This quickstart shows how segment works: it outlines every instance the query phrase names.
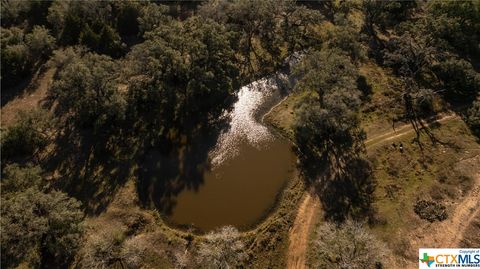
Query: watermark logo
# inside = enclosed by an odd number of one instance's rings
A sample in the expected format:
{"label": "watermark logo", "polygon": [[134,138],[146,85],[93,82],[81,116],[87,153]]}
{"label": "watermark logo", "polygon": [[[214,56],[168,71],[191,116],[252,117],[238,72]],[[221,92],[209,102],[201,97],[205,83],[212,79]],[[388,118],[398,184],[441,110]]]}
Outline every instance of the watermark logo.
{"label": "watermark logo", "polygon": [[428,255],[425,251],[423,254],[423,257],[419,260],[423,263],[427,264],[428,268],[429,267],[434,263],[434,256],[428,256]]}
{"label": "watermark logo", "polygon": [[480,248],[450,249],[443,249],[440,248],[436,249],[419,249],[419,269],[434,268],[473,268],[480,269]]}

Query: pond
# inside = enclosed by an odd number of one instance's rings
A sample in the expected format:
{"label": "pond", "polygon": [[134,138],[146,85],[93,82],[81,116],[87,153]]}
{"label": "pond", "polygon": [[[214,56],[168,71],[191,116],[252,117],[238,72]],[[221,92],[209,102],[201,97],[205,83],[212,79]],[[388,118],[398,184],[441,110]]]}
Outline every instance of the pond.
{"label": "pond", "polygon": [[240,89],[237,100],[230,114],[230,128],[225,132],[221,134],[216,145],[209,155],[211,166],[203,172],[204,182],[198,189],[183,190],[177,197],[176,205],[168,219],[174,223],[184,225],[191,225],[205,231],[225,225],[233,225],[239,228],[246,228],[259,222],[274,205],[277,196],[287,181],[293,174],[295,162],[290,143],[274,133],[261,123],[262,116],[271,106],[280,101],[281,95],[274,78],[260,80]]}
{"label": "pond", "polygon": [[[284,81],[287,79],[280,74],[267,79],[259,80],[241,88],[237,95],[237,99],[231,111],[226,116],[229,122],[229,127],[219,134],[205,156],[200,155],[194,150],[179,155],[189,154],[188,159],[207,159],[206,164],[198,162],[186,168],[184,164],[172,163],[172,158],[152,155],[144,162],[148,163],[154,161],[162,164],[158,172],[148,173],[149,185],[143,187],[148,195],[167,222],[175,226],[192,227],[201,231],[209,231],[221,226],[232,225],[240,229],[247,229],[262,221],[275,205],[276,199],[295,171],[295,156],[290,142],[275,133],[263,124],[262,118],[265,113],[281,100],[285,93]],[[179,171],[180,177],[167,181],[169,168],[165,170],[165,163]],[[196,141],[192,147],[203,147],[204,141]]]}

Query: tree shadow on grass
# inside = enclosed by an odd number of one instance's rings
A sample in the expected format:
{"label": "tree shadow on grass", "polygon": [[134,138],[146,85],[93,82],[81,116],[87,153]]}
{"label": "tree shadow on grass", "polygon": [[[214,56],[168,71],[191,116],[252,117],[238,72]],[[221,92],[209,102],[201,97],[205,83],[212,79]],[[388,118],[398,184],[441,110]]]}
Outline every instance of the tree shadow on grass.
{"label": "tree shadow on grass", "polygon": [[314,188],[321,202],[324,212],[324,216],[327,220],[341,223],[348,218],[359,220],[373,220],[374,212],[372,205],[374,199],[373,194],[376,184],[376,182],[372,176],[372,169],[370,163],[366,160],[358,156],[353,156],[347,159],[342,167],[336,166],[326,165],[313,157],[307,159],[305,155],[301,162],[300,168],[306,181],[306,184]]}
{"label": "tree shadow on grass", "polygon": [[375,181],[372,177],[371,166],[367,160],[359,158],[355,158],[349,162],[345,168],[340,171],[334,172],[330,179],[321,180],[316,189],[324,210],[326,219],[337,222],[342,222],[348,218],[360,220],[367,219],[371,220],[373,216],[374,211],[372,207],[373,197],[373,193],[375,189]]}
{"label": "tree shadow on grass", "polygon": [[322,204],[325,218],[330,221],[338,222],[342,222],[348,218],[359,220],[364,220],[373,221],[374,215],[374,210],[372,206],[374,199],[373,194],[376,186],[376,182],[372,175],[372,170],[371,165],[367,160],[357,156],[353,156],[345,161],[344,167],[326,165],[321,161],[312,156],[308,159],[308,155],[304,155],[301,159],[299,168],[302,173],[307,185],[314,188]]}
{"label": "tree shadow on grass", "polygon": [[1,89],[2,88],[1,94],[0,105],[2,108],[8,103],[16,98],[20,96],[34,92],[38,87],[45,75],[48,69],[46,65],[42,65],[37,67],[33,67],[31,72],[27,72],[27,74],[19,75],[17,80],[12,83],[8,84],[2,81]]}
{"label": "tree shadow on grass", "polygon": [[12,86],[6,86],[2,85],[1,98],[1,107],[5,106],[6,104],[14,99],[19,96],[21,96],[25,93],[31,92],[37,87],[36,83],[31,83],[34,82],[34,75],[32,74],[23,78],[14,85]]}
{"label": "tree shadow on grass", "polygon": [[55,143],[55,149],[51,155],[45,160],[44,165],[45,169],[59,175],[54,184],[58,188],[63,190],[73,197],[81,201],[86,213],[90,215],[97,215],[104,211],[108,205],[112,200],[116,190],[124,184],[129,177],[132,165],[128,158],[116,158],[115,149],[108,145],[112,144],[106,136],[98,135],[93,135],[87,131],[79,133],[71,129],[65,129],[61,135],[57,136]]}

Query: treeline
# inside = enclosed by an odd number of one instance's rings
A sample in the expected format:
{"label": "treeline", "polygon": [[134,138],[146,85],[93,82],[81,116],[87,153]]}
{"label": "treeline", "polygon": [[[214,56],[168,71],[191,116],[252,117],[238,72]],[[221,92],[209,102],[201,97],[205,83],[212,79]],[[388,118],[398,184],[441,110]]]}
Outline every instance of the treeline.
{"label": "treeline", "polygon": [[[397,117],[418,126],[423,118],[436,113],[432,101],[437,98],[455,107],[466,106],[465,118],[475,133],[480,133],[480,77],[478,73],[480,17],[479,1],[446,2],[386,1],[331,1],[307,2],[259,0],[212,1],[201,2],[186,12],[174,4],[168,6],[153,2],[85,1],[3,1],[1,29],[2,88],[7,89],[33,75],[41,65],[56,69],[45,108],[22,114],[16,123],[2,132],[2,265],[13,268],[23,261],[34,267],[65,267],[72,261],[81,238],[83,213],[78,202],[64,193],[85,184],[91,189],[96,187],[95,171],[101,171],[105,185],[118,185],[117,167],[135,169],[147,150],[154,148],[167,155],[182,146],[188,145],[197,134],[220,127],[222,112],[230,109],[240,85],[277,71],[292,52],[303,52],[304,58],[293,70],[298,80],[294,90],[302,94],[301,104],[295,108],[294,135],[302,173],[307,181],[317,187],[328,219],[344,225],[338,230],[328,224],[323,229],[329,232],[322,242],[352,231],[362,242],[374,240],[348,218],[363,221],[372,217],[372,194],[375,185],[370,166],[364,158],[364,133],[360,126],[360,106],[368,101],[370,92],[364,78],[358,74],[358,65],[371,60],[386,68],[391,68],[402,81],[400,99],[405,112]],[[211,253],[203,244],[198,262],[216,266],[237,265],[241,255]],[[324,259],[331,256],[324,244],[318,243],[319,261],[324,267],[341,268]],[[49,182],[36,164],[48,172],[57,169],[66,173],[58,181]],[[364,268],[374,268],[381,259],[380,255],[370,255],[365,259],[358,259]],[[83,260],[84,267],[96,267],[91,262],[111,266],[110,259]],[[212,235],[205,240],[216,246],[221,236]],[[231,247],[235,251],[241,247],[234,235]],[[46,155],[47,148],[56,150]],[[346,248],[340,243],[338,249]]]}
{"label": "treeline", "polygon": [[[327,216],[337,221],[350,217],[371,217],[370,205],[374,188],[374,180],[370,178],[369,164],[363,158],[365,133],[359,127],[360,104],[368,102],[369,88],[364,78],[358,74],[358,66],[368,61],[373,61],[385,68],[391,68],[401,82],[396,97],[398,103],[402,104],[404,113],[396,116],[396,120],[411,122],[417,133],[417,141],[421,147],[419,137],[424,132],[436,143],[434,138],[421,121],[439,112],[434,106],[434,99],[445,103],[464,115],[473,132],[478,133],[478,112],[480,88],[480,76],[478,72],[480,51],[478,44],[480,25],[480,6],[478,1],[450,2],[433,1],[428,3],[412,1],[363,1],[359,3],[325,1],[319,6],[329,23],[323,25],[327,36],[315,47],[310,47],[302,62],[294,69],[299,80],[294,89],[303,97],[295,112],[294,134],[303,173],[319,190]],[[360,14],[363,24],[358,24]]]}
{"label": "treeline", "polygon": [[[319,13],[289,1],[258,1],[204,2],[191,16],[178,16],[170,7],[150,2],[62,1],[46,2],[7,1],[2,4],[2,87],[8,88],[16,85],[36,72],[42,66],[55,69],[53,81],[48,90],[48,98],[42,108],[22,114],[14,124],[2,132],[2,189],[6,190],[9,181],[27,182],[32,172],[39,182],[21,188],[12,187],[8,194],[2,195],[2,230],[10,229],[8,236],[2,236],[2,266],[14,267],[22,263],[35,267],[62,268],[72,262],[81,241],[83,211],[90,213],[90,196],[85,197],[84,189],[96,189],[100,177],[107,194],[119,184],[119,177],[133,174],[116,175],[119,166],[134,169],[148,150],[154,148],[167,155],[171,152],[189,143],[190,139],[199,133],[217,128],[222,113],[230,108],[241,85],[278,69],[289,54],[315,44],[317,38],[313,29],[320,19]],[[29,225],[39,221],[46,223],[33,233]],[[50,182],[45,178],[54,171],[62,174]],[[76,198],[69,198],[62,190],[82,200],[82,211]],[[20,208],[29,209],[20,216]]]}
{"label": "treeline", "polygon": [[480,35],[480,1],[433,1],[425,3],[420,1],[373,1],[351,2],[323,1],[320,8],[328,22],[327,38],[322,39],[321,45],[309,49],[304,58],[294,70],[299,79],[294,89],[303,98],[295,109],[294,134],[300,165],[304,177],[317,191],[327,220],[333,221],[334,225],[327,223],[318,228],[311,252],[310,265],[314,268],[383,268],[382,261],[386,254],[385,247],[359,224],[351,221],[375,223],[375,213],[372,207],[375,184],[370,165],[364,156],[365,148],[364,141],[365,135],[360,126],[360,109],[362,104],[368,103],[370,90],[365,78],[357,74],[358,67],[367,61],[373,61],[384,68],[390,68],[401,82],[394,100],[403,107],[403,113],[396,116],[396,120],[410,122],[417,133],[417,142],[421,148],[420,136],[426,133],[434,144],[436,139],[421,121],[439,112],[434,102],[440,102],[463,116],[473,132],[479,135],[480,74],[478,74],[480,50],[478,43]]}

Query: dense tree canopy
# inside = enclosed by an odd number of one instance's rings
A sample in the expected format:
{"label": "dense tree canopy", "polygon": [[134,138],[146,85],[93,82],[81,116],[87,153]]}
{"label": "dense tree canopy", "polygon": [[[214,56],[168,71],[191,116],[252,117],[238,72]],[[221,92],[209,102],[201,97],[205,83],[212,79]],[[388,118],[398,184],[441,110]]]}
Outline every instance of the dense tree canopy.
{"label": "dense tree canopy", "polygon": [[235,44],[238,44],[237,50],[240,55],[240,61],[243,74],[248,77],[273,71],[280,66],[287,55],[281,49],[286,47],[289,53],[300,50],[319,43],[320,38],[313,28],[321,19],[321,14],[317,11],[298,6],[292,1],[285,0],[279,1],[270,0],[266,1],[253,0],[217,1],[212,0],[205,3],[199,8],[199,15],[224,23],[234,34]]}
{"label": "dense tree canopy", "polygon": [[[76,254],[79,267],[107,267],[116,264],[138,267],[147,259],[143,249],[114,232],[90,236],[82,254],[76,253],[83,230],[80,203],[65,193],[98,205],[93,211],[86,202],[83,212],[102,212],[112,200],[116,191],[133,178],[139,191],[144,160],[158,151],[162,158],[153,158],[160,172],[158,182],[165,183],[167,171],[178,181],[172,183],[177,189],[188,176],[178,176],[186,166],[180,159],[194,146],[195,138],[212,133],[219,134],[228,118],[223,116],[231,109],[240,87],[262,77],[288,72],[296,104],[289,107],[288,126],[299,159],[299,169],[307,184],[312,184],[319,195],[325,218],[339,225],[322,224],[315,239],[314,268],[381,268],[382,246],[364,227],[347,219],[363,220],[373,214],[375,182],[370,163],[365,158],[365,132],[361,129],[380,101],[398,102],[390,106],[397,108],[379,118],[389,120],[410,122],[417,132],[417,142],[420,145],[420,130],[429,130],[425,122],[439,112],[454,111],[461,115],[474,134],[480,135],[480,1],[363,1],[211,0],[188,4],[183,1],[2,1],[1,17],[2,98],[8,95],[22,99],[30,97],[30,90],[42,87],[48,98],[37,103],[43,108],[19,113],[15,122],[4,129],[2,125],[1,234],[2,266],[15,267],[22,263],[32,267],[69,268]],[[207,268],[250,267],[249,247],[234,227],[226,227],[193,239],[188,234],[188,245],[169,252],[181,268],[196,263]],[[302,55],[299,62],[285,64],[291,55]],[[171,157],[176,166],[173,172],[165,169]],[[379,74],[380,78],[359,74]],[[197,164],[192,170],[201,170]]]}
{"label": "dense tree canopy", "polygon": [[170,129],[185,132],[187,127],[195,129],[198,123],[214,122],[220,115],[224,109],[229,107],[234,90],[238,88],[238,70],[231,45],[230,34],[224,27],[211,20],[198,17],[192,17],[183,22],[172,22],[158,27],[145,35],[146,39],[143,43],[135,46],[127,56],[128,68],[125,72],[129,78],[128,101],[131,109],[129,116],[140,118],[146,125],[144,127],[160,136],[165,135]]}
{"label": "dense tree canopy", "polygon": [[300,78],[296,86],[296,90],[305,92],[304,98],[295,111],[294,134],[300,162],[300,168],[306,179],[316,187],[324,207],[325,217],[337,221],[342,221],[347,217],[362,218],[371,214],[371,195],[374,189],[374,182],[371,177],[371,171],[369,163],[363,159],[365,134],[360,127],[358,112],[361,101],[361,92],[357,87],[358,74],[355,67],[348,56],[344,55],[338,50],[325,49],[319,52],[315,51],[306,55],[304,59],[295,69]]}
{"label": "dense tree canopy", "polygon": [[1,217],[2,237],[1,235],[2,266],[15,267],[20,261],[27,261],[32,267],[47,266],[60,267],[69,263],[73,257],[78,246],[82,229],[81,222],[83,218],[79,202],[63,193],[55,190],[45,192],[45,184],[41,177],[41,170],[37,167],[29,167],[21,168],[15,165],[5,167],[4,175],[2,179]]}
{"label": "dense tree canopy", "polygon": [[14,26],[10,28],[1,28],[1,39],[2,45],[1,49],[2,67],[1,82],[3,87],[10,87],[21,81],[24,78],[30,75],[35,66],[50,55],[55,45],[55,39],[50,35],[49,30],[41,26],[35,26],[31,32],[26,33],[21,29]]}
{"label": "dense tree canopy", "polygon": [[119,67],[107,56],[90,53],[84,55],[77,55],[60,70],[55,81],[50,90],[51,97],[58,101],[58,106],[56,106],[56,110],[59,115],[66,115],[68,121],[76,126],[80,128],[91,128],[96,133],[106,132],[113,126],[124,118],[124,113],[126,106],[125,98],[119,88],[118,82],[116,82],[116,71]]}
{"label": "dense tree canopy", "polygon": [[478,1],[433,1],[427,5],[427,19],[425,27],[426,32],[434,38],[436,43],[440,48],[448,50],[452,48],[462,55],[480,56],[480,49],[478,45],[478,41],[480,37],[480,5]]}
{"label": "dense tree canopy", "polygon": [[[333,170],[345,167],[346,161],[352,154],[356,156],[362,149],[363,134],[360,130],[358,125],[357,110],[360,104],[360,97],[361,93],[356,86],[357,75],[354,67],[348,57],[335,50],[323,50],[319,52],[313,52],[304,58],[295,71],[301,78],[296,86],[297,90],[309,91],[311,92],[303,103],[297,110],[296,119],[294,128],[296,141],[299,148],[301,158],[305,158],[305,161],[331,166]],[[323,170],[316,167],[315,170]]]}

